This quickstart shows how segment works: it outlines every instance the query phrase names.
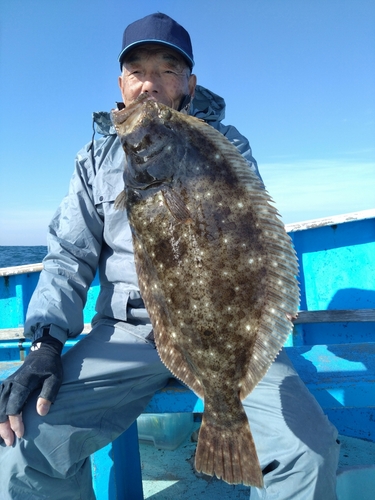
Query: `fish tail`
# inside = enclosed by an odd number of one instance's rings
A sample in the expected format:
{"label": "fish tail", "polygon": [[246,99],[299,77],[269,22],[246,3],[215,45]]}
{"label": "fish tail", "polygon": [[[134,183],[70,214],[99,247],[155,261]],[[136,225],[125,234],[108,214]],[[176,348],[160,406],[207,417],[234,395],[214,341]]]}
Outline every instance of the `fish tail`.
{"label": "fish tail", "polygon": [[195,467],[197,471],[211,476],[215,475],[219,478],[230,484],[243,484],[248,486],[263,487],[263,477],[253,439],[247,419],[242,421],[241,425],[232,430],[227,428],[220,427],[213,422],[209,420],[203,415],[198,441],[195,459]]}

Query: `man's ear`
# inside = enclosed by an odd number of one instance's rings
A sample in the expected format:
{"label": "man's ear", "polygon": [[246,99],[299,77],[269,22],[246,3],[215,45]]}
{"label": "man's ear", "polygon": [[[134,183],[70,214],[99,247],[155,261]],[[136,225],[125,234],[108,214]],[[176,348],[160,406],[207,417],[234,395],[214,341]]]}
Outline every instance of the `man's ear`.
{"label": "man's ear", "polygon": [[121,93],[123,99],[124,101],[123,85],[123,78],[121,74],[118,78],[118,83]]}
{"label": "man's ear", "polygon": [[189,95],[193,98],[195,94],[195,90],[197,82],[197,78],[195,74],[191,74],[189,78],[188,86],[189,90]]}

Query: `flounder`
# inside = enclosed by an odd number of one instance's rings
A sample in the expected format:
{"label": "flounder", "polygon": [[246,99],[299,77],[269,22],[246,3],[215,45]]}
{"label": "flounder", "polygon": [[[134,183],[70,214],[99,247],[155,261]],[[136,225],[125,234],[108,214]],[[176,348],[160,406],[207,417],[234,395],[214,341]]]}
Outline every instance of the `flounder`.
{"label": "flounder", "polygon": [[284,343],[292,327],[290,319],[297,311],[299,296],[297,281],[298,265],[291,242],[264,186],[234,146],[221,134],[203,121],[176,111],[143,94],[125,109],[112,112],[112,119],[126,154],[126,163],[124,173],[125,188],[117,200],[116,207],[126,208],[132,233],[136,266],[140,290],[152,323],[156,345],[161,359],[171,372],[204,400],[204,412],[198,439],[195,461],[197,471],[216,476],[231,484],[239,483],[262,487],[263,478],[247,417],[241,402],[254,388],[265,374]]}

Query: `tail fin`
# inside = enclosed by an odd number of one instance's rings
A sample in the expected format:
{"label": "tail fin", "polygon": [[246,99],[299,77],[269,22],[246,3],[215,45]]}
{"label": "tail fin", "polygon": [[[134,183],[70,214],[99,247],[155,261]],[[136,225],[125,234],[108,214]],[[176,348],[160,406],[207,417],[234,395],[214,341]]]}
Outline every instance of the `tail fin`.
{"label": "tail fin", "polygon": [[255,446],[247,419],[244,420],[240,428],[230,429],[223,429],[208,421],[203,414],[202,424],[200,429],[195,459],[195,467],[197,471],[213,476],[214,474],[219,478],[230,484],[238,484],[242,483],[248,486],[263,487],[263,478]]}

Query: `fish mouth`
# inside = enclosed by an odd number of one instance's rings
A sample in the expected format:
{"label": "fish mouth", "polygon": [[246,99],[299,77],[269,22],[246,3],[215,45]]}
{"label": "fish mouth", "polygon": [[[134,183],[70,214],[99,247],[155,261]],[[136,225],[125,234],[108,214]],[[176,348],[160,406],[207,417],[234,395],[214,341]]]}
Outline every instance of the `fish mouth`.
{"label": "fish mouth", "polygon": [[[157,114],[157,109],[152,107],[146,111],[142,112],[138,105],[148,102],[155,104],[159,103],[155,99],[146,92],[144,92],[137,97],[129,106],[119,110],[112,110],[112,119],[116,129],[120,135],[128,137],[134,132],[144,130],[144,133],[138,133],[130,140],[121,139],[126,153],[137,157],[137,163],[143,164],[157,155],[164,149],[165,145],[162,141],[153,141],[147,131],[147,127],[151,120],[148,114],[151,110],[151,115],[155,110]],[[138,135],[138,141],[135,140]]]}
{"label": "fish mouth", "polygon": [[158,102],[146,92],[143,92],[133,101],[127,106],[120,110],[115,110],[117,109],[111,111],[113,122],[115,127],[121,125],[128,120],[131,115],[136,111],[139,104],[143,102],[149,101]]}

